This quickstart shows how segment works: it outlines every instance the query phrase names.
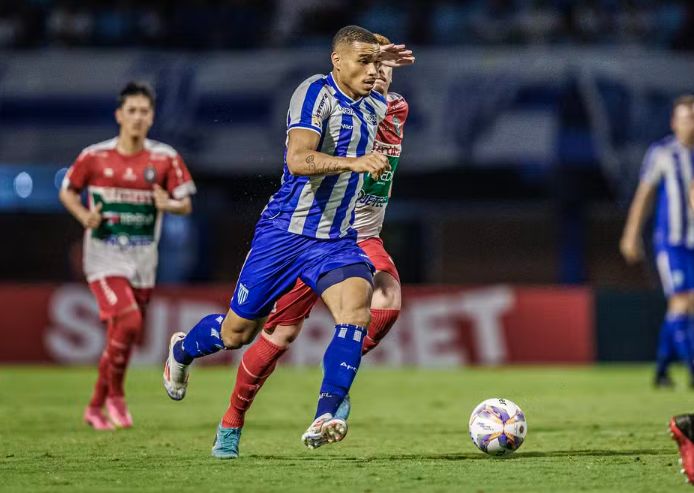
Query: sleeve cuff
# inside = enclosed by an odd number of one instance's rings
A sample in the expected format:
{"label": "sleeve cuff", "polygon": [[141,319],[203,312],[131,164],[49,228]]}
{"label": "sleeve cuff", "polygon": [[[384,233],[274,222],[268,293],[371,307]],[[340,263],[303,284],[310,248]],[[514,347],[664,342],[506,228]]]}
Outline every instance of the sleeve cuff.
{"label": "sleeve cuff", "polygon": [[299,128],[311,130],[317,133],[322,136],[323,133],[321,129],[310,124],[299,122],[301,123],[295,123],[288,126],[287,132],[295,128]]}
{"label": "sleeve cuff", "polygon": [[178,186],[173,190],[172,194],[173,198],[179,200],[184,198],[195,194],[197,190],[193,181],[188,181]]}

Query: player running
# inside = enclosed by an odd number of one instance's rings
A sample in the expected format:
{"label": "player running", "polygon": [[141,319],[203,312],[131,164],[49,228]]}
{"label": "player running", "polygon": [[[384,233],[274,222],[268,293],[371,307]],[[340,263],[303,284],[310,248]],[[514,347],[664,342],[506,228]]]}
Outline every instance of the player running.
{"label": "player running", "polygon": [[[374,89],[385,96],[387,101],[386,117],[379,126],[373,150],[387,155],[391,169],[377,181],[366,175],[356,206],[354,226],[357,232],[358,244],[367,255],[376,268],[373,297],[371,303],[371,321],[362,342],[362,356],[373,349],[388,332],[397,319],[400,311],[401,294],[399,276],[392,259],[385,249],[379,236],[392,189],[392,181],[398,166],[404,127],[408,113],[408,104],[402,96],[388,91],[392,78],[392,68],[382,64]],[[277,362],[302,329],[304,319],[308,317],[319,296],[299,279],[293,289],[278,300],[260,335],[244,354],[237,371],[236,383],[231,395],[230,404],[221,422],[221,431],[230,435],[229,448],[213,450],[213,455],[222,459],[238,457],[238,443],[245,416],[259,390],[273,371]],[[311,448],[316,448],[330,441],[340,441],[348,429],[345,424],[344,430],[336,429],[332,436],[305,436],[305,444]],[[347,396],[335,415],[346,421],[349,411],[349,400]],[[390,45],[390,41],[382,35],[374,34],[380,45]]]}
{"label": "player running", "polygon": [[[84,420],[96,430],[111,430],[115,427],[128,428],[134,424],[124,398],[124,378],[133,346],[141,337],[145,310],[155,283],[158,243],[163,212],[185,215],[190,214],[192,207],[190,196],[195,193],[195,186],[183,160],[171,146],[145,138],[153,123],[155,98],[153,90],[146,84],[131,82],[121,91],[115,117],[120,127],[118,137],[86,147],[68,170],[60,192],[60,200],[66,208],[85,228],[83,264],[89,286],[97,301],[101,318],[107,325],[107,342],[98,367],[98,376],[91,400],[84,413]],[[83,207],[80,192],[86,188],[88,197],[88,207]]]}
{"label": "player running", "polygon": [[[382,62],[396,66],[414,63],[414,56],[402,45],[380,46],[372,33],[355,25],[339,29],[333,40],[331,57],[333,69],[329,75],[314,75],[299,85],[291,99],[287,119],[287,136],[282,184],[261,214],[249,253],[239,276],[228,313],[207,315],[186,334],[180,332],[173,335],[163,377],[165,389],[172,399],[181,400],[185,395],[190,364],[196,359],[224,349],[236,349],[251,342],[263,325],[277,299],[292,288],[298,278],[320,295],[335,320],[335,332],[324,357],[324,376],[314,421],[306,431],[317,438],[343,432],[345,421],[335,417],[336,410],[349,390],[359,367],[362,343],[369,324],[374,266],[356,243],[356,233],[352,226],[355,207],[366,173],[378,180],[390,167],[386,156],[372,151],[377,128],[385,116],[387,104],[383,95],[373,90]],[[227,454],[234,441],[235,429],[225,429],[219,424],[212,453],[216,456]]]}
{"label": "player running", "polygon": [[694,212],[689,197],[693,182],[694,165],[694,95],[685,95],[676,99],[673,105],[671,124],[673,134],[653,144],[649,149],[644,159],[640,183],[634,197],[620,244],[620,250],[628,263],[632,264],[643,259],[642,231],[643,226],[652,210],[654,199],[658,199],[653,239],[657,265],[665,295],[668,299],[667,312],[659,335],[655,381],[655,386],[673,386],[668,371],[669,363],[678,358],[686,364],[690,372],[692,386],[694,387],[694,357],[692,331],[694,327]]}

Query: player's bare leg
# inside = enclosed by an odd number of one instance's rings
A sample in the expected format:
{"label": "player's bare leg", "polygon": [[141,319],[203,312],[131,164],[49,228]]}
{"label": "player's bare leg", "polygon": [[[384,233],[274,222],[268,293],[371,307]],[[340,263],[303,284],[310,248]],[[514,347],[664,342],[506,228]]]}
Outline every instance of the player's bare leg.
{"label": "player's bare leg", "polygon": [[323,301],[331,312],[336,323],[336,331],[330,344],[326,350],[323,362],[324,376],[315,418],[313,422],[302,436],[303,443],[309,448],[315,448],[325,444],[341,441],[346,436],[348,429],[346,421],[335,416],[337,409],[348,393],[357,371],[361,358],[362,341],[370,320],[370,305],[372,293],[371,283],[364,278],[354,276],[346,279],[325,289],[322,294]]}

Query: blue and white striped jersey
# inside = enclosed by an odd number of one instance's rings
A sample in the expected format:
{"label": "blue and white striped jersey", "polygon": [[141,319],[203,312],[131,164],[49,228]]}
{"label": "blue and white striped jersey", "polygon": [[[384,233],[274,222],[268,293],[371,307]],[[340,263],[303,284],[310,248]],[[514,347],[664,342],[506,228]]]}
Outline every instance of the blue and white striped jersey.
{"label": "blue and white striped jersey", "polygon": [[656,213],[654,221],[654,241],[657,248],[668,246],[683,246],[689,248],[694,248],[694,211],[689,201],[689,192],[692,185],[694,172],[692,167],[694,159],[692,150],[682,145],[671,135],[651,145],[645,156],[642,168],[641,181],[658,187]]}
{"label": "blue and white striped jersey", "polygon": [[[302,128],[317,132],[321,136],[317,151],[339,157],[358,157],[371,152],[378,126],[385,116],[387,107],[386,98],[374,91],[359,100],[352,100],[339,89],[332,76],[318,74],[307,79],[297,88],[292,97],[287,117],[288,132],[295,128]],[[293,233],[320,239],[333,239],[356,233],[352,228],[356,201],[363,182],[363,174],[350,172],[333,175],[301,176],[292,175],[286,165],[286,147],[281,187],[271,198],[260,218],[272,221],[275,226]]]}

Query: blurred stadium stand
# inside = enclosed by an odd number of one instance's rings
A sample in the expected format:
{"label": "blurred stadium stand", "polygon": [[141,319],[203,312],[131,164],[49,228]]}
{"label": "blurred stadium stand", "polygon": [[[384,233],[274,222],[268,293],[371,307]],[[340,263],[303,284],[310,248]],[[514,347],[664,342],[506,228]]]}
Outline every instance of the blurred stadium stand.
{"label": "blurred stadium stand", "polygon": [[3,243],[2,252],[18,260],[2,264],[0,278],[7,280],[79,280],[79,227],[57,203],[56,188],[65,169],[84,146],[111,137],[116,129],[112,115],[117,90],[130,78],[151,80],[158,92],[157,120],[151,136],[176,146],[188,163],[200,188],[192,221],[168,220],[162,241],[161,281],[229,281],[243,260],[257,215],[279,180],[286,108],[291,91],[306,75],[330,70],[327,49],[331,33],[351,21],[416,46],[418,63],[397,73],[392,89],[405,95],[411,106],[401,167],[384,234],[406,282],[483,284],[492,282],[589,284],[609,286],[655,286],[655,277],[624,266],[616,251],[626,203],[633,189],[642,154],[649,142],[667,133],[671,98],[691,89],[694,8],[688,1],[504,1],[356,2],[336,0],[166,2],[92,2],[36,0],[1,4],[0,13],[0,225],[9,237],[22,239],[21,250],[14,241]]}

